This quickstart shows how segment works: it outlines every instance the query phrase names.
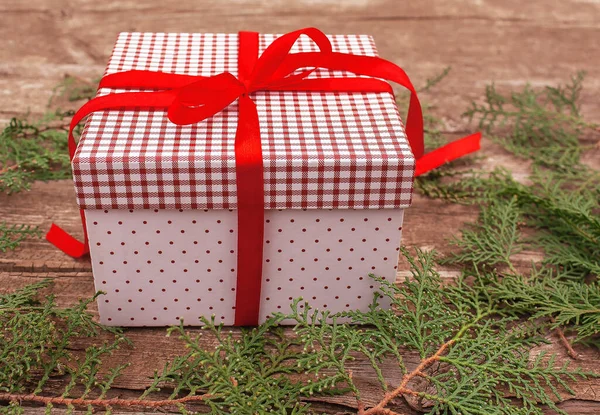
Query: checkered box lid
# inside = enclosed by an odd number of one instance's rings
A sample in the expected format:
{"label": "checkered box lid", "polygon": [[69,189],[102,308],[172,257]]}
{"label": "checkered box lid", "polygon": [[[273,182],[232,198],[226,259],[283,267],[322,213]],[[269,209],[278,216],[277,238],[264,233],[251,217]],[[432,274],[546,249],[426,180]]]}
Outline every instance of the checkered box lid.
{"label": "checkered box lid", "polygon": [[[264,209],[375,209],[408,207],[411,201],[415,163],[394,98],[390,93],[288,92],[258,92],[252,94],[259,114],[264,167]],[[93,113],[87,120],[72,165],[79,206],[83,209],[236,209],[236,190],[234,141],[237,123],[237,102],[214,116],[197,124],[182,126],[170,123],[164,110],[110,110]],[[146,70],[206,76],[227,72],[237,75],[238,34],[120,33],[105,74],[131,70]],[[334,51],[363,55],[378,55],[372,37],[364,35],[329,35]],[[317,51],[316,45],[304,35],[296,43],[291,52]],[[353,77],[357,75],[339,71],[317,70],[309,77]],[[278,35],[260,34],[259,49],[261,53]],[[128,91],[103,88],[98,91],[98,95]]]}

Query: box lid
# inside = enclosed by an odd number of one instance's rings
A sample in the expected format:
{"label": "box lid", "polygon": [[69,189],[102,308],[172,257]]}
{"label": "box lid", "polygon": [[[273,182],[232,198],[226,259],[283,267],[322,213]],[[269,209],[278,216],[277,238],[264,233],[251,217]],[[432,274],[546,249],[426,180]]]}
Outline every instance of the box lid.
{"label": "box lid", "polygon": [[[411,201],[415,163],[393,95],[389,93],[289,92],[259,92],[252,94],[259,114],[264,165],[265,209],[375,209],[408,207]],[[197,124],[182,126],[170,123],[164,110],[113,110],[92,113],[85,126],[72,165],[79,206],[83,209],[236,209],[236,194],[234,141],[237,123],[237,102],[223,111]],[[120,33],[105,74],[136,69],[209,76],[227,71],[237,76],[238,34]],[[329,35],[334,51],[375,56],[377,52],[373,39],[365,35]],[[291,52],[317,51],[316,47],[308,37],[301,37]],[[352,73],[317,69],[310,77],[356,77]],[[278,36],[261,33],[259,46],[260,54]],[[97,95],[127,91],[102,88]]]}

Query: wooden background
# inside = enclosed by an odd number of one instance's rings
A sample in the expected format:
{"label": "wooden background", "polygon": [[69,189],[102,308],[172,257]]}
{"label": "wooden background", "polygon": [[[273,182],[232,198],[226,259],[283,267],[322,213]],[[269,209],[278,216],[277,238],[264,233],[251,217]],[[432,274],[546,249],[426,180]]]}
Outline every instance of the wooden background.
{"label": "wooden background", "polygon": [[[578,70],[587,70],[582,110],[589,121],[600,120],[600,0],[455,0],[451,1],[345,0],[238,0],[220,1],[198,0],[121,0],[1,0],[0,8],[0,125],[5,125],[11,117],[29,114],[34,118],[44,113],[53,89],[66,74],[89,80],[96,79],[102,74],[117,33],[121,31],[234,32],[245,30],[280,33],[308,26],[316,26],[328,33],[366,33],[374,35],[381,55],[403,66],[418,86],[450,64],[452,71],[444,82],[421,99],[435,106],[435,114],[443,118],[446,132],[453,138],[474,130],[460,115],[472,100],[482,97],[485,84],[494,81],[501,91],[522,87],[527,82],[539,86],[564,82]],[[20,249],[0,255],[0,291],[9,291],[47,277],[55,279],[54,291],[61,305],[73,304],[78,298],[91,296],[94,291],[89,261],[69,258],[42,240],[25,242]],[[77,235],[82,235],[71,181],[34,184],[31,191],[9,196],[0,194],[0,220],[37,225],[46,230],[53,221]],[[476,208],[448,204],[416,196],[413,207],[406,214],[404,241],[406,245],[448,252],[447,238],[457,233],[463,224],[476,218]],[[113,358],[114,362],[134,363],[116,385],[121,397],[133,397],[149,383],[148,376],[165,362],[183,350],[176,339],[166,338],[164,329],[132,329],[126,331],[136,347],[121,349]],[[575,383],[575,395],[559,405],[570,414],[600,414],[600,380]],[[484,139],[485,168],[509,167],[517,178],[525,180],[529,167]],[[357,361],[353,373],[368,402],[376,402],[380,396],[372,375],[363,361]],[[316,398],[315,408],[328,413],[352,413],[356,404],[349,398]],[[580,358],[572,363],[600,372],[599,351],[575,346]],[[600,147],[584,155],[585,162],[598,168],[600,157]],[[553,336],[549,336],[554,344],[543,347],[557,352],[562,360],[569,358]],[[523,264],[540,257],[530,251],[518,255]],[[400,401],[398,412],[409,414],[416,412]],[[408,366],[417,365],[418,356],[408,354]],[[400,373],[390,373],[391,384],[397,383]],[[450,279],[457,273],[448,269],[442,274]],[[31,407],[27,413],[41,413],[42,409]],[[74,346],[84,349],[86,342]]]}

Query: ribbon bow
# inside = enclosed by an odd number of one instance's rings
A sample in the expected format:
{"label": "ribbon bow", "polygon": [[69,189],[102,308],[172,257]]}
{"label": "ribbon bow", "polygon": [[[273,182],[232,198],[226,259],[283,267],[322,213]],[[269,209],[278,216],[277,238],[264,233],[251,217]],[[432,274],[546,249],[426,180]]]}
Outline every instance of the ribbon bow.
{"label": "ribbon bow", "polygon": [[[424,155],[422,110],[414,87],[405,72],[395,64],[378,57],[356,55],[334,52],[328,37],[316,28],[308,28],[286,34],[278,38],[258,57],[258,32],[239,32],[238,67],[238,78],[228,72],[209,77],[136,70],[116,73],[105,76],[100,83],[100,88],[132,88],[153,90],[148,92],[123,92],[96,97],[85,104],[73,117],[69,133],[69,152],[72,160],[77,147],[72,132],[76,125],[86,116],[95,111],[111,109],[158,108],[167,109],[169,121],[181,125],[197,123],[211,117],[239,99],[238,122],[235,143],[238,220],[238,264],[235,325],[255,325],[258,320],[262,275],[264,220],[263,164],[258,113],[250,94],[257,91],[381,92],[394,93],[386,80],[397,83],[407,88],[411,93],[406,125],[406,134],[417,163],[416,175],[429,171],[444,163],[479,149],[479,133],[466,137]],[[85,241],[80,243],[54,224],[46,238],[60,249],[72,256],[77,257],[88,254],[89,248],[83,219]],[[362,77],[350,78],[308,78],[318,68],[351,72]],[[300,35],[306,35],[318,46],[319,52],[289,53]]]}

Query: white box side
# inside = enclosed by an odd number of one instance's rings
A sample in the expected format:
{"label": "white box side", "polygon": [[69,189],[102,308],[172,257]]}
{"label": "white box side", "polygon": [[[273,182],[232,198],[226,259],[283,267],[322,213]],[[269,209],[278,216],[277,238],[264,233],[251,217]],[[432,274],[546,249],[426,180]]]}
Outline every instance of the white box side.
{"label": "white box side", "polygon": [[[234,324],[237,268],[237,212],[232,210],[86,210],[86,218],[91,250],[92,264],[96,289],[106,292],[98,301],[101,322],[108,325],[123,326],[162,326],[179,324],[181,318],[186,325],[199,325],[199,316],[216,315],[216,321],[229,325]],[[403,209],[364,210],[265,210],[265,231],[260,316],[261,323],[273,312],[288,313],[291,299],[302,297],[314,307],[335,312],[354,309],[367,310],[377,286],[367,275],[371,273],[395,281],[403,215]],[[384,297],[382,306],[389,305]]]}

